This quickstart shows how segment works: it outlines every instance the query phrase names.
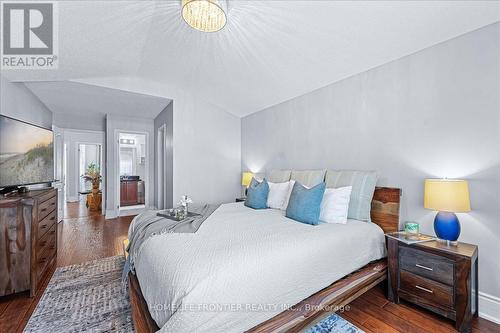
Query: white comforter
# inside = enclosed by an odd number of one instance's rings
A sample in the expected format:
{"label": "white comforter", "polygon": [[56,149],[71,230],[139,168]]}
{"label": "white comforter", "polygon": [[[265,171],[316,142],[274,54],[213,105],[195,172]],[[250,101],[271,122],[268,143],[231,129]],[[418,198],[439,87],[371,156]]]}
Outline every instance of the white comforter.
{"label": "white comforter", "polygon": [[334,224],[306,225],[284,217],[284,212],[277,210],[255,210],[247,208],[242,203],[224,204],[210,216],[196,233],[157,235],[145,242],[137,257],[135,268],[142,292],[154,319],[163,332],[239,332],[244,331],[270,318],[373,260],[380,259],[385,255],[384,234],[377,224],[351,220],[346,225]]}

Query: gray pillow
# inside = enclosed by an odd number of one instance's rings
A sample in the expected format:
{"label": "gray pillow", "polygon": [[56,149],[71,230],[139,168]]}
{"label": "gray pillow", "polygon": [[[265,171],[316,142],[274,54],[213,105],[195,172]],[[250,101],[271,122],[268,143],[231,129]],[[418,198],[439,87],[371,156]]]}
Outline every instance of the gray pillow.
{"label": "gray pillow", "polygon": [[305,186],[310,188],[324,181],[325,173],[325,169],[320,169],[322,170],[292,170],[291,175],[291,179],[296,181]]}
{"label": "gray pillow", "polygon": [[266,175],[266,180],[273,183],[279,183],[286,182],[290,180],[291,170],[280,170],[275,169],[268,171]]}
{"label": "gray pillow", "polygon": [[337,188],[347,186],[352,186],[352,190],[348,210],[348,218],[366,221],[371,221],[370,215],[371,209],[371,204],[377,180],[377,176],[375,171],[364,171],[346,170],[338,171],[328,170],[326,173],[325,183],[327,188]]}

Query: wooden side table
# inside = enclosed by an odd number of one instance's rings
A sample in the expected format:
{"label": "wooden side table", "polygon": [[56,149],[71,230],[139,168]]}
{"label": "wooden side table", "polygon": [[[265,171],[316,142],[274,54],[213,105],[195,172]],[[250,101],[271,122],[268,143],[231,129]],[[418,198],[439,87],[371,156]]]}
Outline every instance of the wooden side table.
{"label": "wooden side table", "polygon": [[478,315],[478,246],[460,242],[455,246],[448,246],[444,243],[437,241],[432,241],[409,245],[387,236],[388,250],[388,297],[391,302],[398,303],[402,299],[418,305],[455,321],[455,328],[461,332],[471,332],[472,317]]}

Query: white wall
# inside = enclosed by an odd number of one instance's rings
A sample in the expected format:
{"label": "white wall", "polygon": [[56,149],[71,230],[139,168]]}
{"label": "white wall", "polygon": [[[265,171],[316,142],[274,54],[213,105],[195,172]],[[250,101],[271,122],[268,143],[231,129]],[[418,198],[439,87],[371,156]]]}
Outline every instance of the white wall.
{"label": "white wall", "polygon": [[143,132],[147,133],[147,154],[146,159],[149,159],[148,172],[146,183],[146,203],[150,208],[154,206],[154,187],[153,183],[154,177],[154,119],[127,117],[120,117],[112,115],[107,115],[106,120],[106,143],[107,147],[106,158],[107,161],[106,186],[108,194],[106,205],[106,218],[112,218],[118,216],[118,203],[116,197],[117,191],[119,191],[118,184],[119,175],[117,167],[119,165],[117,148],[119,150],[118,137],[115,136],[117,132]]}
{"label": "white wall", "polygon": [[241,159],[241,125],[240,118],[233,115],[221,108],[205,101],[200,96],[190,95],[181,89],[157,82],[134,77],[88,79],[79,82],[117,89],[121,89],[133,92],[163,97],[173,100],[173,204],[177,203],[181,195],[188,194],[197,202],[207,202],[211,203],[232,202],[240,195]]}
{"label": "white wall", "polygon": [[257,172],[272,168],[298,168],[373,169],[379,172],[379,184],[403,188],[402,219],[419,221],[424,232],[434,234],[432,224],[435,212],[423,209],[423,180],[430,177],[466,178],[470,183],[472,212],[459,215],[462,226],[461,241],[479,244],[480,277],[480,310],[482,316],[500,319],[500,221],[500,23],[467,34],[288,101],[242,119],[242,169]]}
{"label": "white wall", "polygon": [[52,127],[52,112],[22,83],[11,82],[0,74],[0,114],[14,118],[43,127],[51,129]]}
{"label": "white wall", "polygon": [[185,98],[174,99],[173,132],[173,174],[174,178],[173,195],[174,206],[179,200],[183,194],[191,195],[195,202],[221,203],[226,202],[233,202],[240,192],[241,134],[240,119],[217,107],[186,95]]}

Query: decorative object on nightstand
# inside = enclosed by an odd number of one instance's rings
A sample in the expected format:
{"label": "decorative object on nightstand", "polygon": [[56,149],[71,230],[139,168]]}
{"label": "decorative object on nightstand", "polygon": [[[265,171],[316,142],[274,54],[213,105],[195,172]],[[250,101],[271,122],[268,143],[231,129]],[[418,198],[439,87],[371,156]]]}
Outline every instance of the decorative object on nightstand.
{"label": "decorative object on nightstand", "polygon": [[403,299],[455,321],[455,328],[461,332],[471,332],[472,317],[478,315],[478,248],[474,245],[460,242],[451,247],[442,242],[436,240],[413,244],[407,244],[387,235],[388,261],[388,299],[397,304]]}
{"label": "decorative object on nightstand", "polygon": [[181,199],[179,203],[183,208],[183,212],[185,217],[189,216],[188,215],[188,205],[194,202],[192,200],[188,195],[184,195],[180,197],[182,198]]}
{"label": "decorative object on nightstand", "polygon": [[250,184],[252,179],[254,176],[255,175],[251,172],[243,172],[242,175],[241,184],[243,188],[242,194],[242,198],[246,197],[247,189]]}
{"label": "decorative object on nightstand", "polygon": [[471,211],[468,185],[467,181],[463,180],[439,179],[426,179],[424,191],[424,208],[439,211],[436,216],[434,222],[434,229],[438,238],[446,241],[448,246],[452,242],[456,242],[460,234],[460,223],[455,213],[460,212],[467,212]]}
{"label": "decorative object on nightstand", "polygon": [[417,222],[413,222],[409,221],[407,222],[405,222],[405,232],[410,234],[414,234],[418,235],[420,233],[419,229],[419,225]]}

